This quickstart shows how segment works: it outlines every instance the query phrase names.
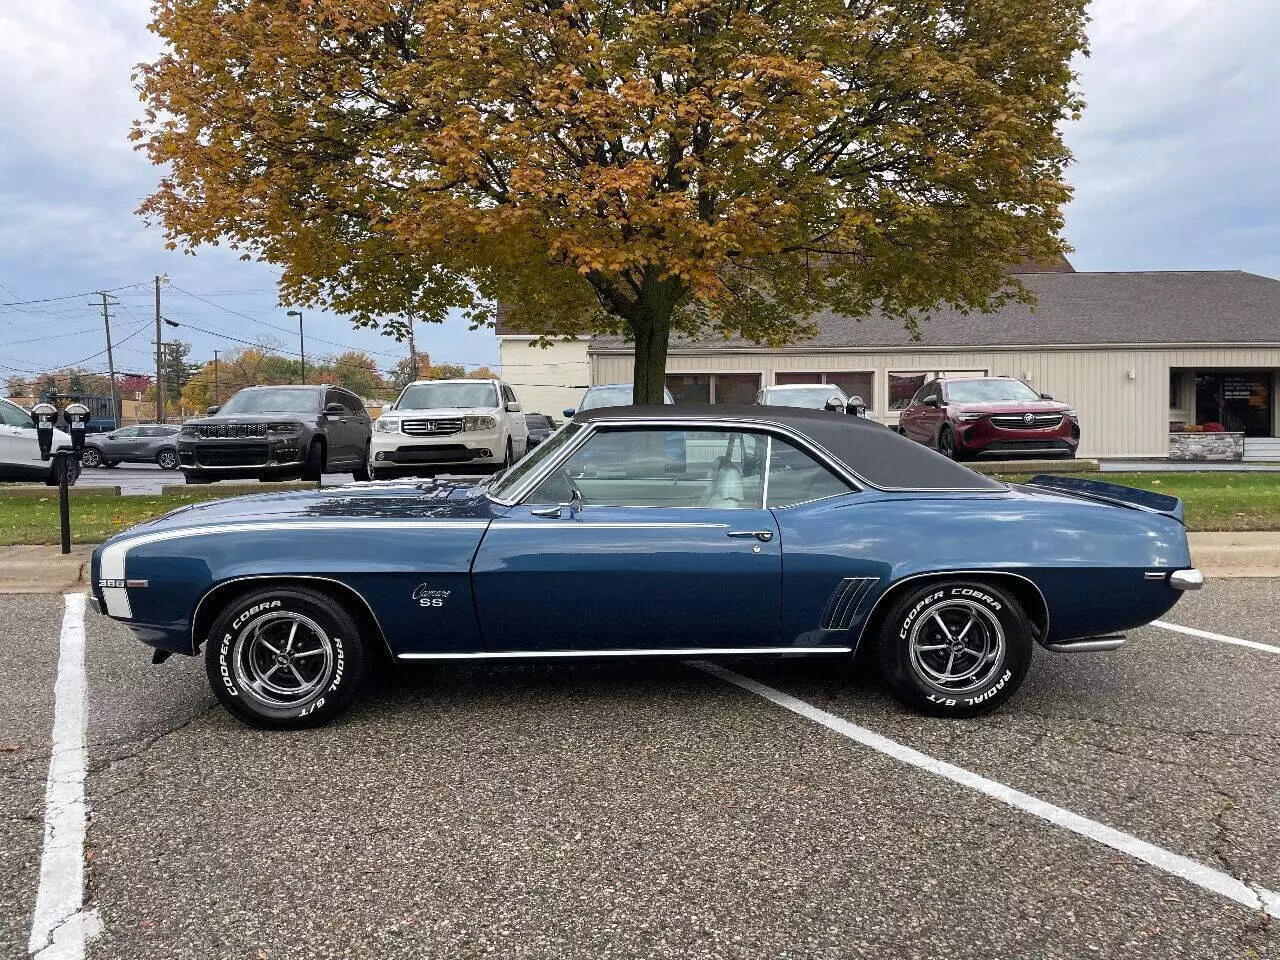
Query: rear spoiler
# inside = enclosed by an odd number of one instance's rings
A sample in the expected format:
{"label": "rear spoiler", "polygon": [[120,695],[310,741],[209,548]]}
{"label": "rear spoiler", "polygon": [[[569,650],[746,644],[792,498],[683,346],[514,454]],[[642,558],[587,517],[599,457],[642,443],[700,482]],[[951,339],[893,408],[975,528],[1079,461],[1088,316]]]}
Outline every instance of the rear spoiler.
{"label": "rear spoiler", "polygon": [[1182,502],[1179,498],[1168,495],[1107,482],[1055,475],[1040,474],[1027,481],[1026,485],[1066,495],[1159,514],[1184,522],[1184,511]]}

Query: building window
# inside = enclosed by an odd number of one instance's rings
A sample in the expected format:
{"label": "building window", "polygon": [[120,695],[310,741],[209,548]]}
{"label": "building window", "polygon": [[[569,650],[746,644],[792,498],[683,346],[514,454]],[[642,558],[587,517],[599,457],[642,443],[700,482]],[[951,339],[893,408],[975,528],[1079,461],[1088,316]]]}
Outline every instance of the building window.
{"label": "building window", "polygon": [[868,409],[874,409],[874,373],[869,371],[858,371],[854,372],[780,372],[775,375],[775,385],[818,384],[823,383],[837,385],[848,396],[856,396],[861,397]]}
{"label": "building window", "polygon": [[761,375],[754,374],[667,374],[666,384],[677,404],[752,404],[760,387]]}

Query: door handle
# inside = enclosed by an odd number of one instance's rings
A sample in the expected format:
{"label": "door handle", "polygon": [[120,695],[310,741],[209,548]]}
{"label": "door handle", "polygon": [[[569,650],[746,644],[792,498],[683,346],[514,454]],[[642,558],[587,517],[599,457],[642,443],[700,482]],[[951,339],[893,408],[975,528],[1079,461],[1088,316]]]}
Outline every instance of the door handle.
{"label": "door handle", "polygon": [[732,531],[727,531],[727,536],[731,538],[753,538],[763,542],[768,542],[772,540],[774,532],[767,530],[741,531]]}

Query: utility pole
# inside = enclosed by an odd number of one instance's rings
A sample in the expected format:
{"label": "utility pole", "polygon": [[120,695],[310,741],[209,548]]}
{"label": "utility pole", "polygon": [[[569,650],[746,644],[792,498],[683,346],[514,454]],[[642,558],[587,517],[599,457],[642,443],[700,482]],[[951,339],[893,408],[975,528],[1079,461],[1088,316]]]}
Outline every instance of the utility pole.
{"label": "utility pole", "polygon": [[215,349],[213,352],[214,356],[213,365],[214,387],[213,393],[214,405],[219,404],[218,395],[219,353],[220,351]]}
{"label": "utility pole", "polygon": [[419,377],[418,354],[417,356],[414,326],[414,317],[412,313],[408,313],[408,333],[409,351],[411,362],[412,376],[415,381]]}
{"label": "utility pole", "polygon": [[303,331],[303,315],[301,311],[291,310],[287,312],[288,317],[298,317],[299,329],[301,368],[301,383],[306,384],[305,351],[305,345]]}
{"label": "utility pole", "polygon": [[155,380],[155,419],[157,423],[164,423],[164,391],[162,353],[161,278],[159,274],[155,278],[154,312],[155,316],[155,365],[156,369]]}
{"label": "utility pole", "polygon": [[118,428],[121,417],[114,367],[113,353],[109,320],[109,295],[105,292],[101,292],[101,307],[104,323],[112,408],[112,417]]}

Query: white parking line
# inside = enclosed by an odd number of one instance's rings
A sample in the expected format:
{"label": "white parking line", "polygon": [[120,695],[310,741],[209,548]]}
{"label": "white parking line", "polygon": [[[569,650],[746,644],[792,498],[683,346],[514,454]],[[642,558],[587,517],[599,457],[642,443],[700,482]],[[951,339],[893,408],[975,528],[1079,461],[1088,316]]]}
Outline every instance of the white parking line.
{"label": "white parking line", "polygon": [[1264,651],[1272,653],[1280,654],[1280,646],[1273,645],[1229,636],[1179,625],[1160,620],[1154,620],[1150,625],[1167,630],[1186,634],[1202,638]]}
{"label": "white parking line", "polygon": [[66,593],[64,615],[61,628],[51,752],[46,791],[44,835],[39,885],[27,950],[39,960],[83,960],[86,940],[97,933],[97,912],[83,910],[86,813],[84,786],[86,763],[85,734],[85,593]]}
{"label": "white parking line", "polygon": [[714,664],[694,660],[693,665],[705,672],[753,693],[871,749],[974,790],[1075,833],[1095,841],[1252,909],[1264,911],[1272,917],[1280,918],[1280,893],[1247,884],[1228,874],[987,778],[961,767],[934,758],[768,686]]}

